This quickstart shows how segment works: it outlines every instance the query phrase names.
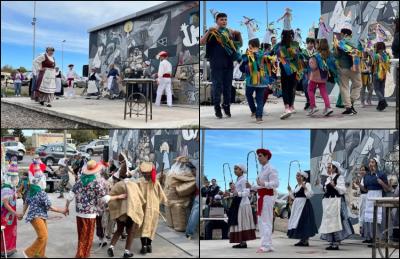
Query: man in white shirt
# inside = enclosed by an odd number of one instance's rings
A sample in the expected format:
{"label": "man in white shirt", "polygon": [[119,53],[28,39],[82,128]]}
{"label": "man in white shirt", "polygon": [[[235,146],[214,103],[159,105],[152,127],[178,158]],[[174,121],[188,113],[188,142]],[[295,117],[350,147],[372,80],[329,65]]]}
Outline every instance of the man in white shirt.
{"label": "man in white shirt", "polygon": [[172,108],[172,84],[171,80],[172,74],[172,67],[171,63],[167,60],[168,56],[168,52],[163,51],[158,54],[160,61],[158,72],[158,76],[157,83],[158,84],[156,101],[155,104],[160,107],[161,99],[162,95],[164,91],[165,90],[167,97],[167,105]]}
{"label": "man in white shirt", "polygon": [[261,239],[261,244],[256,253],[261,253],[270,252],[274,251],[272,244],[273,213],[273,208],[275,201],[275,190],[279,185],[278,174],[276,170],[270,165],[269,161],[272,157],[272,153],[267,149],[259,149],[255,152],[257,153],[259,163],[262,165],[261,172],[259,172],[257,179],[257,185],[252,188],[257,190],[258,197],[257,206],[258,204],[257,211],[259,228]]}
{"label": "man in white shirt", "polygon": [[67,97],[74,97],[75,95],[75,90],[73,89],[74,81],[75,79],[79,79],[80,78],[74,70],[74,66],[75,65],[71,64],[69,66],[68,64],[69,71],[68,69],[67,76],[67,82],[68,88]]}

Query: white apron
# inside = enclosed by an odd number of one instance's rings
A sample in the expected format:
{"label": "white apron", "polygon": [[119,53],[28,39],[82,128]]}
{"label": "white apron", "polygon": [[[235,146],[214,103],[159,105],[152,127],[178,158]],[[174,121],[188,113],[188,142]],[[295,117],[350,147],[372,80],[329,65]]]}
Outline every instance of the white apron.
{"label": "white apron", "polygon": [[366,204],[367,194],[361,194],[360,197],[359,214],[359,222],[361,226],[362,226],[365,220],[364,221],[365,215],[365,210]]}
{"label": "white apron", "polygon": [[56,89],[55,74],[55,70],[51,68],[46,68],[44,72],[44,74],[41,83],[39,87],[39,91],[45,93],[50,93],[48,94],[55,93]]}
{"label": "white apron", "polygon": [[[367,194],[367,198],[365,206],[364,222],[373,222],[373,218],[374,202],[368,199],[372,198],[381,197],[382,197],[382,190],[369,190]],[[382,220],[382,207],[379,207],[378,209],[377,218],[378,224],[380,224]]]}
{"label": "white apron", "polygon": [[323,198],[322,200],[323,214],[321,224],[319,229],[319,233],[324,234],[330,233],[337,232],[342,230],[342,224],[340,214],[341,198],[334,197],[336,198]]}
{"label": "white apron", "polygon": [[291,211],[291,215],[288,222],[288,230],[292,229],[296,229],[302,213],[304,207],[307,200],[307,198],[301,197],[297,198],[295,198],[293,203]]}
{"label": "white apron", "polygon": [[108,90],[111,90],[113,81],[113,78],[115,77],[111,76],[109,78],[108,76],[107,82],[107,86]]}
{"label": "white apron", "polygon": [[54,92],[59,93],[61,92],[61,90],[62,85],[61,78],[55,78],[56,87],[56,91]]}
{"label": "white apron", "polygon": [[88,82],[88,86],[87,93],[90,94],[97,93],[98,91],[97,85],[95,80],[89,80]]}

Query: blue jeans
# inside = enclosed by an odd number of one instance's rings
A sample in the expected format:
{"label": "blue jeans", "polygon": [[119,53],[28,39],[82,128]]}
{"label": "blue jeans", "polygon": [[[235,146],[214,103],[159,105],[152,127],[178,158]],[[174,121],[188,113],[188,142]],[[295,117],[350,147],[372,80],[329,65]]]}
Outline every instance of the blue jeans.
{"label": "blue jeans", "polygon": [[381,80],[374,78],[373,82],[374,86],[374,89],[379,101],[381,101],[385,100],[384,94],[385,86],[385,80]]}
{"label": "blue jeans", "polygon": [[191,212],[186,229],[186,235],[191,236],[193,236],[195,232],[199,222],[199,195],[197,195],[194,200]]}
{"label": "blue jeans", "polygon": [[[262,118],[263,113],[264,101],[264,93],[266,88],[264,87],[254,87],[246,86],[246,96],[248,103],[251,112],[256,114],[256,118]],[[255,96],[257,107],[255,106],[253,95],[254,91],[256,94],[256,98]]]}
{"label": "blue jeans", "polygon": [[213,68],[211,71],[212,91],[212,102],[214,106],[219,106],[221,103],[221,93],[223,96],[223,103],[225,106],[229,106],[231,102],[232,81],[233,79],[233,68],[217,69]]}
{"label": "blue jeans", "polygon": [[18,82],[14,83],[15,93],[15,95],[20,95],[21,93],[21,83],[16,83]]}

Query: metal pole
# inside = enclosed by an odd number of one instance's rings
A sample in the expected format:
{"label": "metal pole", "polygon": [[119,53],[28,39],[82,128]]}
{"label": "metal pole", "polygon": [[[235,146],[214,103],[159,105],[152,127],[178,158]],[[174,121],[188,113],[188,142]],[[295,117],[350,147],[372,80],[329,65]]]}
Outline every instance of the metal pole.
{"label": "metal pole", "polygon": [[67,40],[63,40],[61,44],[62,48],[62,73],[64,73],[63,57],[63,46],[66,41]]}
{"label": "metal pole", "polygon": [[64,157],[66,157],[66,153],[67,143],[66,134],[67,130],[64,130]]}
{"label": "metal pole", "polygon": [[32,52],[33,56],[32,60],[36,59],[35,58],[35,43],[36,27],[36,1],[34,1],[34,12],[32,21],[33,31],[33,47]]}
{"label": "metal pole", "polygon": [[232,183],[233,181],[232,172],[230,166],[230,164],[226,162],[226,163],[223,164],[223,171],[225,175],[225,165],[227,165],[230,173],[231,181]]}
{"label": "metal pole", "polygon": [[[204,173],[204,152],[205,134],[205,129],[202,129],[201,136],[200,155],[200,182],[202,186],[202,184]],[[202,201],[203,201],[201,196],[200,194],[199,199],[200,208],[202,208]],[[204,210],[200,209],[200,217],[203,217],[203,211]],[[200,187],[201,189],[201,186]]]}
{"label": "metal pole", "polygon": [[249,151],[247,155],[247,165],[246,163],[247,169],[247,181],[249,177],[249,166],[248,168],[249,161],[249,157],[252,152],[254,155],[256,167],[256,177],[258,174],[258,166],[257,155],[255,151]]}
{"label": "metal pole", "polygon": [[268,9],[268,1],[266,1],[266,11],[267,25],[267,31],[268,29],[269,22]]}
{"label": "metal pole", "polygon": [[[206,5],[206,1],[203,1],[203,35],[205,34],[207,29],[206,20],[206,14],[207,10]],[[204,56],[203,63],[203,81],[207,81],[207,75],[208,73],[207,68],[207,60]],[[204,45],[204,49],[206,52],[206,45]]]}

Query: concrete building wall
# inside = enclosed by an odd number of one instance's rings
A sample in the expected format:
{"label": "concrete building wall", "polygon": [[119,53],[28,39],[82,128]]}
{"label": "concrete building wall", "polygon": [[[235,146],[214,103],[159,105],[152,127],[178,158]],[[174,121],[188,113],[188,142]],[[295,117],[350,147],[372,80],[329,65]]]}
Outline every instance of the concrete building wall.
{"label": "concrete building wall", "polygon": [[[110,64],[115,63],[118,69],[123,73],[127,68],[134,69],[141,65],[146,60],[150,60],[152,73],[157,73],[159,62],[155,56],[161,51],[167,51],[170,55],[169,60],[173,66],[173,74],[177,80],[174,80],[174,95],[178,99],[178,103],[187,104],[198,104],[199,46],[199,3],[196,1],[181,1],[174,5],[153,11],[147,14],[130,19],[90,32],[89,47],[89,66],[98,68],[102,73],[106,73]],[[128,24],[132,25],[130,29]]]}
{"label": "concrete building wall", "polygon": [[[163,163],[164,159],[167,159],[170,166],[174,163],[174,159],[179,156],[186,156],[190,158],[195,166],[199,166],[199,130],[186,129],[184,130],[110,130],[109,149],[109,158],[112,159],[117,160],[120,152],[124,151],[128,154],[128,159],[133,163],[144,161],[154,160],[158,171]],[[155,154],[155,158],[152,158],[151,152]],[[167,168],[166,162],[164,163],[166,170]]]}

